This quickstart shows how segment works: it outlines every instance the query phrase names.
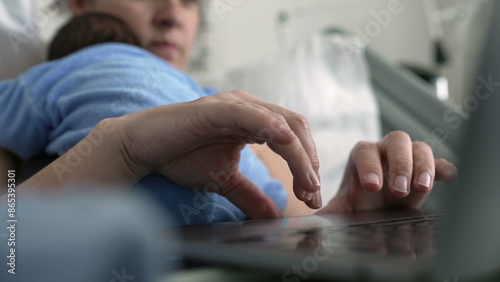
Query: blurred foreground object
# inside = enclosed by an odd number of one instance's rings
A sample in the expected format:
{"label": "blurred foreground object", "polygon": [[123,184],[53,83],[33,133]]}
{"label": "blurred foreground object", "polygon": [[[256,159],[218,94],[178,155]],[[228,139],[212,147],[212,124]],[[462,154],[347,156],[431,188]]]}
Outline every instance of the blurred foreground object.
{"label": "blurred foreground object", "polygon": [[[173,252],[173,238],[163,236],[159,241],[158,227],[165,224],[165,220],[159,216],[160,212],[146,199],[135,197],[125,197],[118,195],[101,193],[99,194],[81,194],[49,199],[40,195],[27,195],[23,194],[16,196],[16,218],[9,218],[6,201],[0,204],[0,252],[1,258],[0,281],[71,281],[75,282],[102,281],[152,281],[165,271],[167,256]],[[15,266],[15,274],[7,272]],[[15,228],[5,229],[13,224]],[[9,258],[14,253],[15,259]],[[8,265],[14,260],[15,265]],[[10,239],[14,237],[14,245]],[[18,220],[12,223],[11,219]]]}

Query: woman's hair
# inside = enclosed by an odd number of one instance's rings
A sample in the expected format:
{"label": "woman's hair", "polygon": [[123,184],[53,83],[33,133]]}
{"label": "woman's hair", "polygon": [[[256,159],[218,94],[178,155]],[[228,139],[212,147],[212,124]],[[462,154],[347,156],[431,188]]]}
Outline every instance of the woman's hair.
{"label": "woman's hair", "polygon": [[73,18],[59,30],[49,46],[48,53],[48,60],[54,60],[66,56],[83,48],[100,43],[113,42],[117,42],[130,44],[140,46],[140,42],[138,38],[125,22],[118,18],[104,13],[98,13],[92,12]]}

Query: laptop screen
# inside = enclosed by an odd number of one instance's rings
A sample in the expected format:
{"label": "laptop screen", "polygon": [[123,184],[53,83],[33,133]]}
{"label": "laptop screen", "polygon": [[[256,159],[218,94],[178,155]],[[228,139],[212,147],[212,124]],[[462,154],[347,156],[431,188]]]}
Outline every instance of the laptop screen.
{"label": "laptop screen", "polygon": [[439,271],[443,277],[458,277],[462,280],[475,276],[483,276],[489,273],[498,272],[500,268],[500,201],[500,114],[500,37],[500,3],[491,3],[494,7],[493,14],[493,20],[487,38],[483,55],[482,64],[475,80],[476,84],[471,94],[463,100],[471,111],[471,121],[466,135],[459,168],[459,176],[454,187],[450,189],[448,208],[449,218],[441,233],[440,258]]}

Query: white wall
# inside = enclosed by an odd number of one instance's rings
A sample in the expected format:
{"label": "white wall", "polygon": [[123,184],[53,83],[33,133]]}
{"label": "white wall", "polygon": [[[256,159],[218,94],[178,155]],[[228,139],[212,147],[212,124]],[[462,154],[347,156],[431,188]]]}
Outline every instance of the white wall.
{"label": "white wall", "polygon": [[[473,82],[473,75],[481,48],[481,44],[488,19],[488,1],[466,0],[284,0],[204,0],[208,2],[207,18],[209,31],[206,43],[210,55],[208,66],[211,73],[244,64],[253,61],[279,49],[280,44],[294,42],[326,27],[337,26],[365,37],[369,44],[386,56],[394,60],[434,70],[433,58],[432,39],[435,34],[435,17],[444,17],[443,31],[437,34],[443,38],[452,60],[448,66],[438,71],[449,77],[452,98],[459,104]],[[381,20],[380,15],[392,10],[388,7],[395,2],[399,3],[396,13],[390,13],[390,20]],[[279,16],[284,13],[289,17],[286,24],[280,23]],[[436,10],[429,12],[426,2],[434,3]]]}
{"label": "white wall", "polygon": [[[278,18],[281,12],[286,12],[290,19],[286,27],[289,31],[289,39],[293,42],[305,37],[315,31],[331,26],[340,26],[350,31],[367,35],[369,43],[390,57],[398,60],[419,63],[426,65],[430,64],[429,34],[424,9],[421,1],[401,0],[358,0],[354,1],[340,0],[239,0],[212,0],[209,10],[210,34],[210,41],[213,66],[219,68],[230,68],[254,60],[279,48],[281,40],[277,37],[283,34],[283,25],[279,24]],[[399,2],[399,14],[391,14],[391,20],[373,36],[373,32],[366,34],[366,29],[371,27],[372,22],[376,22],[373,14],[388,10],[387,6],[390,1]],[[225,13],[218,12],[216,7],[222,3],[229,5],[234,2],[241,3]]]}

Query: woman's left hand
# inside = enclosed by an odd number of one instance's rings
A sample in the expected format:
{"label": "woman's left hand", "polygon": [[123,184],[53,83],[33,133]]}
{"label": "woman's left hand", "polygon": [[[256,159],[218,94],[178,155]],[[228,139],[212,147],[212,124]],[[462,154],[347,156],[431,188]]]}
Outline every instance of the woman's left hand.
{"label": "woman's left hand", "polygon": [[435,160],[430,146],[422,142],[412,142],[408,134],[397,130],[387,135],[382,141],[377,143],[365,142],[358,143],[351,153],[341,186],[336,196],[325,207],[317,212],[320,213],[363,211],[395,207],[410,208],[418,208],[422,205],[432,189],[434,181],[443,181],[448,184],[452,182],[456,174],[456,166],[443,159]]}

